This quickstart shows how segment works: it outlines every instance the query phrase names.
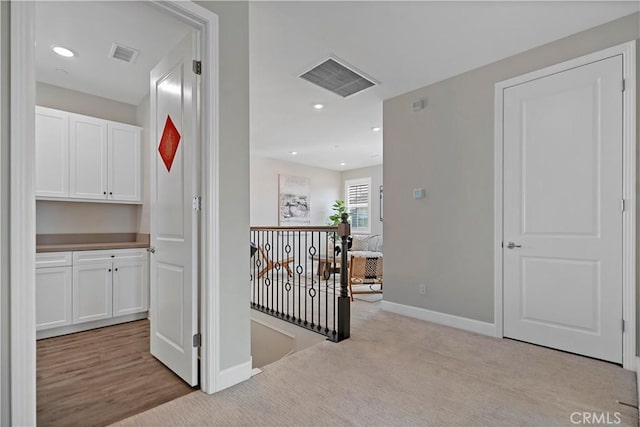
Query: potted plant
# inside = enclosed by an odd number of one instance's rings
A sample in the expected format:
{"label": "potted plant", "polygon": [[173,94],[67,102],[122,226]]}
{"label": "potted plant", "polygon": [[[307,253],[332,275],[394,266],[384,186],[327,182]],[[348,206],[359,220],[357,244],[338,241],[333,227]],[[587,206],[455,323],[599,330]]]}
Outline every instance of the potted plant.
{"label": "potted plant", "polygon": [[[344,200],[336,200],[332,206],[333,214],[329,216],[328,226],[336,227],[341,224],[342,220],[342,213],[347,213],[348,214],[346,205]],[[334,245],[334,250],[337,255],[341,252],[340,246],[336,246],[336,239],[338,244],[340,243],[340,239],[335,232],[329,236],[331,240]],[[350,218],[347,219],[350,221]]]}

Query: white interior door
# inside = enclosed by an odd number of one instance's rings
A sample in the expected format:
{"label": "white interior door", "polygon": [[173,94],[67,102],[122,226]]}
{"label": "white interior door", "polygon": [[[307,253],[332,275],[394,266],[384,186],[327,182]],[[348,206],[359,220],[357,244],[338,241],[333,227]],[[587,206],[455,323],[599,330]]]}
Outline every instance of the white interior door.
{"label": "white interior door", "polygon": [[198,275],[198,217],[192,206],[192,198],[198,194],[196,95],[196,76],[192,70],[192,60],[196,57],[197,37],[193,34],[188,36],[162,61],[151,71],[151,123],[153,144],[151,166],[151,243],[156,252],[150,256],[151,312],[151,353],[192,386],[198,384],[197,349],[194,338],[198,331],[197,293]]}
{"label": "white interior door", "polygon": [[622,56],[619,55],[504,89],[504,212],[503,246],[504,278],[504,336],[618,363],[622,362],[622,165],[623,158],[622,131]]}

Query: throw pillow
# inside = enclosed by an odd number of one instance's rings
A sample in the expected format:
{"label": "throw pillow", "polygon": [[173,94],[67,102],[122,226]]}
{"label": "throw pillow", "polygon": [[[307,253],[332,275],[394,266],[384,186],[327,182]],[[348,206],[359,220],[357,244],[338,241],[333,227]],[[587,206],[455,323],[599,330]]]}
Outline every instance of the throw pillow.
{"label": "throw pillow", "polygon": [[355,251],[367,251],[368,249],[368,242],[369,236],[354,235],[352,244],[350,250]]}

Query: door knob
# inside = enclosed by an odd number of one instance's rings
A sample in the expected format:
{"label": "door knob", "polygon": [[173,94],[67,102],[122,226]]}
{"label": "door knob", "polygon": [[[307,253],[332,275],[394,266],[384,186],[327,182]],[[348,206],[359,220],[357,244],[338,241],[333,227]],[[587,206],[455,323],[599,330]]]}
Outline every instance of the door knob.
{"label": "door knob", "polygon": [[520,248],[523,246],[519,245],[518,245],[513,242],[509,242],[507,245],[508,250],[509,249]]}
{"label": "door knob", "polygon": [[155,251],[155,247],[151,246],[153,247],[148,248],[147,251],[151,253],[155,253],[156,249]]}

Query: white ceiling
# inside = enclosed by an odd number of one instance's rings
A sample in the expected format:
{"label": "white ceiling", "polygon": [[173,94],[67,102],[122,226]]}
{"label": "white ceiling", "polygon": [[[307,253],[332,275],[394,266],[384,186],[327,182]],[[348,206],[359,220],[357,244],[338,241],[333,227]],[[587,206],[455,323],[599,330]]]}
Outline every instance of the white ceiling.
{"label": "white ceiling", "polygon": [[[138,105],[149,92],[149,72],[192,28],[146,2],[73,1],[69,2],[42,1],[36,3],[36,76],[38,81],[134,105]],[[108,57],[113,41],[140,50],[138,58],[131,64]],[[64,58],[51,51],[51,45],[60,45],[70,49],[77,55],[72,58]],[[68,74],[56,70],[64,69]]]}
{"label": "white ceiling", "polygon": [[[441,80],[638,11],[640,2],[477,2],[255,2],[250,4],[251,153],[336,170],[345,170],[382,163],[382,132],[372,132],[371,127],[382,126],[382,101]],[[299,78],[300,74],[321,61],[331,53],[379,81],[380,85],[344,99]],[[326,107],[319,111],[312,108],[315,103],[322,103]],[[289,151],[299,152],[294,157]]]}
{"label": "white ceiling", "polygon": [[[382,101],[392,97],[638,11],[640,2],[483,2],[381,2],[375,1],[337,2],[272,2],[250,2],[251,153],[336,170],[345,170],[382,163],[382,132],[372,132],[371,127],[382,126]],[[43,82],[135,105],[149,92],[148,72],[191,28],[145,2],[82,1],[62,2],[37,2],[36,51],[37,79]],[[344,99],[297,77],[332,53],[378,81],[380,85]],[[113,41],[142,51],[134,65],[107,57]],[[65,45],[78,55],[66,60],[50,51],[53,44]],[[314,110],[314,103],[324,103],[325,109]],[[66,75],[55,69],[66,69]]]}

